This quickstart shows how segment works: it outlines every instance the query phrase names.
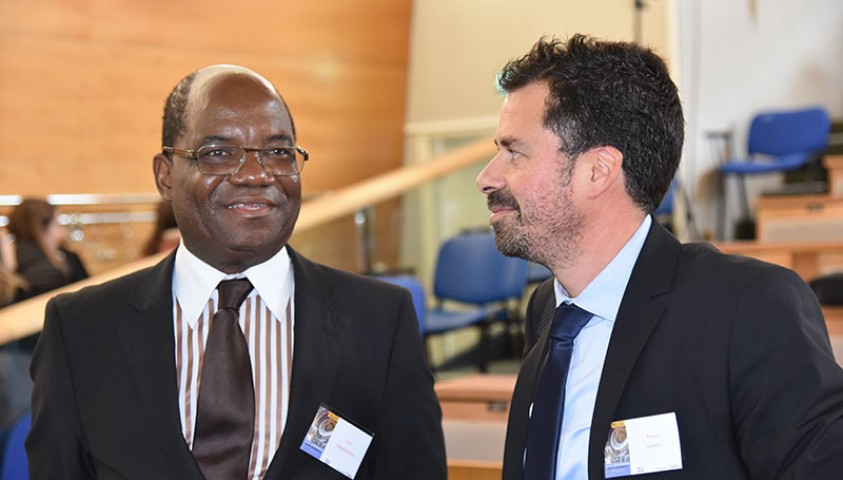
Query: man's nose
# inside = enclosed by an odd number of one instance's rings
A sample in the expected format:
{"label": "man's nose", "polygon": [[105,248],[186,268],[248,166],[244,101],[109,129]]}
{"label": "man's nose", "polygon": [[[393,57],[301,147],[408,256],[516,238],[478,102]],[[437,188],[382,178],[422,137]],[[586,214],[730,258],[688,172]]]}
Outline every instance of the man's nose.
{"label": "man's nose", "polygon": [[248,150],[244,152],[244,157],[240,166],[235,172],[230,175],[230,178],[236,182],[242,179],[251,180],[258,180],[262,182],[271,181],[274,177],[266,168],[260,155],[260,151],[254,150]]}
{"label": "man's nose", "polygon": [[475,182],[478,190],[484,194],[488,194],[494,191],[502,189],[504,187],[505,183],[502,177],[497,170],[497,169],[500,152],[493,157],[478,175]]}

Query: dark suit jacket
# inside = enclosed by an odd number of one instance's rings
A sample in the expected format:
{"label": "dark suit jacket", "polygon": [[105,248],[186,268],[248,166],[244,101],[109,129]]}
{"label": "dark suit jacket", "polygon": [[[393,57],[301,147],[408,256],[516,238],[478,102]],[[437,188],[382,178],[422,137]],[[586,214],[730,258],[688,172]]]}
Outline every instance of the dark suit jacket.
{"label": "dark suit jacket", "polygon": [[[654,221],[628,283],[612,332],[594,408],[587,458],[590,479],[604,479],[604,450],[612,421],[673,412],[677,415],[684,470],[647,475],[647,479],[824,479],[839,478],[843,471],[843,372],[834,361],[820,307],[805,283],[790,270],[746,258],[723,255],[704,243],[683,245]],[[526,327],[529,352],[518,376],[510,412],[504,459],[504,480],[521,479],[527,420],[537,375],[547,347],[547,326],[552,318],[555,300],[551,280],[539,287],[529,302]]]}
{"label": "dark suit jacket", "polygon": [[[202,479],[202,475],[183,438],[180,426],[174,353],[172,284],[173,254],[159,265],[80,292],[56,297],[48,304],[44,329],[31,367],[34,381],[32,430],[26,442],[32,479]],[[409,293],[394,286],[342,272],[310,262],[290,250],[295,278],[295,336],[290,408],[284,435],[265,479],[341,479],[345,477],[298,449],[322,401],[346,417],[374,432],[374,438],[355,479],[445,479],[446,472],[440,408],[433,390],[433,379],[426,362]]]}

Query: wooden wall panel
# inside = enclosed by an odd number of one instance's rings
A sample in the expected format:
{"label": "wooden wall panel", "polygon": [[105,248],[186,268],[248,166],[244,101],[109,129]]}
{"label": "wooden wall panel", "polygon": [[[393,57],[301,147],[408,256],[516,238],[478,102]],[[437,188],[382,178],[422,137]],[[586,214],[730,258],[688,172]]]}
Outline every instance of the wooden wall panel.
{"label": "wooden wall panel", "polygon": [[304,175],[305,194],[340,187],[401,164],[406,82],[410,0],[361,0],[353,2],[257,0],[252,2],[136,0],[6,0],[0,3],[0,140],[0,193],[26,194],[152,192],[151,157],[160,147],[160,120],[164,98],[179,79],[196,68],[213,63],[238,63],[264,74],[278,86],[294,113],[300,142],[313,153]]}

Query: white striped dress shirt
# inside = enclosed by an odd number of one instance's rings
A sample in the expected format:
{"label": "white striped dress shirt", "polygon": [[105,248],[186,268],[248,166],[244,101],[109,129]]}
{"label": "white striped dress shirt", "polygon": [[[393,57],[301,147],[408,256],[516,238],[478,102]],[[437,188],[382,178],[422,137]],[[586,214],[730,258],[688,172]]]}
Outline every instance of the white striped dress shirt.
{"label": "white striped dress shirt", "polygon": [[179,402],[182,431],[187,444],[192,449],[203,355],[211,320],[216,310],[217,296],[216,286],[221,280],[238,277],[247,277],[255,287],[240,308],[240,325],[249,346],[255,391],[255,427],[248,479],[257,480],[262,479],[280,443],[289,407],[289,388],[292,370],[294,313],[293,298],[293,276],[289,257],[285,249],[263,264],[255,266],[236,276],[226,275],[209,266],[190,253],[182,244],[177,251],[173,285],[174,301],[174,330],[176,347],[175,356],[178,379]]}

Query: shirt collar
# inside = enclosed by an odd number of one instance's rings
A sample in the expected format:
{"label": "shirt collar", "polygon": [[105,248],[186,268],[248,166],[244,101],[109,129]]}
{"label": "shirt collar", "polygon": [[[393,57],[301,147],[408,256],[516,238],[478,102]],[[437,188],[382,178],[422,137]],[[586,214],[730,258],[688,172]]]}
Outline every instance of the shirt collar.
{"label": "shirt collar", "polygon": [[267,307],[277,319],[283,319],[286,306],[292,295],[293,289],[293,279],[291,261],[285,245],[273,257],[238,274],[228,275],[207,264],[190,251],[181,241],[176,252],[173,283],[173,293],[180,306],[185,319],[193,328],[220,281],[232,278],[248,278]]}
{"label": "shirt collar", "polygon": [[572,299],[558,280],[554,280],[554,289],[557,306],[562,303],[573,303],[597,316],[614,322],[616,318],[626,287],[637,259],[643,246],[652,223],[651,217],[647,215],[633,235],[611,261],[589,284],[576,299]]}

